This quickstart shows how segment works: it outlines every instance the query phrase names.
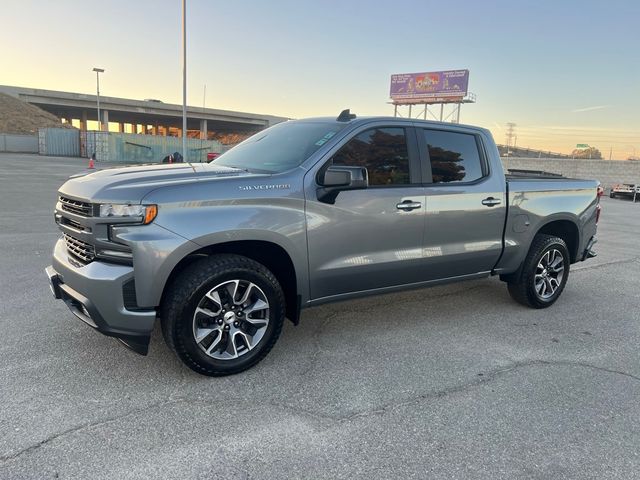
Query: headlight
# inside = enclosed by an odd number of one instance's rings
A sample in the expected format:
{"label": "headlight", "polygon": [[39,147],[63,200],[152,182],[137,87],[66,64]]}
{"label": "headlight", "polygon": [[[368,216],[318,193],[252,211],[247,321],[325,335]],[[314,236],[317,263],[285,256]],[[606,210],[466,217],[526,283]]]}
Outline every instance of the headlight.
{"label": "headlight", "polygon": [[138,205],[116,204],[100,204],[100,217],[140,217],[143,224],[151,223],[155,218],[157,214],[157,205]]}

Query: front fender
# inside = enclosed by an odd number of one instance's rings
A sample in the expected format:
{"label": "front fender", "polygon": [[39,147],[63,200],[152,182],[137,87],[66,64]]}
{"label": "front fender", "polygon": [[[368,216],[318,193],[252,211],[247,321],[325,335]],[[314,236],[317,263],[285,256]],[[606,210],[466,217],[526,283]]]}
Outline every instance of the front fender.
{"label": "front fender", "polygon": [[[155,305],[159,303],[165,283],[176,265],[186,256],[203,248],[225,243],[241,241],[263,241],[272,243],[284,249],[291,259],[296,272],[297,290],[305,302],[308,298],[308,269],[306,251],[306,223],[304,211],[304,200],[290,197],[275,199],[271,197],[266,205],[257,200],[243,200],[200,202],[195,205],[188,202],[168,206],[162,205],[154,223],[170,232],[174,233],[184,240],[179,244],[174,244],[175,251],[160,253],[162,266],[153,270],[145,268],[146,278],[152,279],[153,287],[147,292],[140,292],[143,298]],[[145,252],[140,250],[144,258]]]}
{"label": "front fender", "polygon": [[155,223],[144,226],[124,226],[112,227],[112,234],[115,240],[128,245],[131,249],[133,254],[135,287],[137,304],[142,308],[152,308],[159,305],[164,287],[169,276],[180,260],[201,247],[197,244]]}

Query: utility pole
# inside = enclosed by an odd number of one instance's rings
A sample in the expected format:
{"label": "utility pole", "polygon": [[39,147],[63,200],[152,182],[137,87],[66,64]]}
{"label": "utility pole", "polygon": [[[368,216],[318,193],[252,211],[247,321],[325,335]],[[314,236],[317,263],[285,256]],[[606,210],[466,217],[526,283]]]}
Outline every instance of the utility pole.
{"label": "utility pole", "polygon": [[[201,127],[200,140],[201,138],[200,152],[201,152],[199,156],[200,157],[200,161],[202,164],[202,155],[201,157],[202,152],[204,152],[203,146],[204,140],[207,138],[203,138],[202,131],[202,122],[205,120],[201,120]],[[204,117],[206,106],[206,84],[204,84],[203,89],[203,102],[202,109],[203,117]],[[205,155],[205,162],[206,160],[206,153]]]}
{"label": "utility pole", "polygon": [[516,124],[512,122],[509,122],[506,124],[507,128],[506,134],[507,150],[507,156],[511,155],[510,154],[510,149],[512,144],[512,140],[515,136],[515,132],[514,130],[516,126]]}
{"label": "utility pole", "polygon": [[182,127],[182,153],[184,162],[188,162],[187,153],[187,141],[186,137],[187,133],[187,109],[186,105],[187,99],[187,90],[186,81],[187,81],[186,52],[186,0],[182,0],[182,48],[183,46],[182,57],[183,83],[183,110],[182,114],[183,118]]}
{"label": "utility pole", "polygon": [[102,132],[102,121],[100,115],[100,100],[99,79],[99,74],[104,72],[106,70],[99,68],[93,68],[93,71],[96,72],[97,88],[97,106],[98,126],[98,130]]}

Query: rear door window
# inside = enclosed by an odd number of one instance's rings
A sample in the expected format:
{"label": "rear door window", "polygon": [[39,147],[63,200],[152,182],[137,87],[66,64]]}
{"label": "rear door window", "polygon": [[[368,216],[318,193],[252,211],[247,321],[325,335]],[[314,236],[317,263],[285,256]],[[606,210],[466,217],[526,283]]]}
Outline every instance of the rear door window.
{"label": "rear door window", "polygon": [[456,132],[423,129],[423,132],[428,151],[433,183],[450,183],[471,182],[479,179],[484,176],[478,143],[475,135]]}

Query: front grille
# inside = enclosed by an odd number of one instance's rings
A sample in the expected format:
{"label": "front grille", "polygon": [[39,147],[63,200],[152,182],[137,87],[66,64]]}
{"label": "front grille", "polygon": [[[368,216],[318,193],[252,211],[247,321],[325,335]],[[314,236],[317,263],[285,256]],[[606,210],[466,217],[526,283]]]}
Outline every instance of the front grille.
{"label": "front grille", "polygon": [[61,203],[62,210],[82,216],[87,217],[93,216],[93,208],[90,203],[74,200],[60,195],[59,200]]}
{"label": "front grille", "polygon": [[95,258],[95,250],[94,246],[80,240],[65,233],[63,234],[67,249],[68,252],[76,258],[85,264],[92,262]]}

